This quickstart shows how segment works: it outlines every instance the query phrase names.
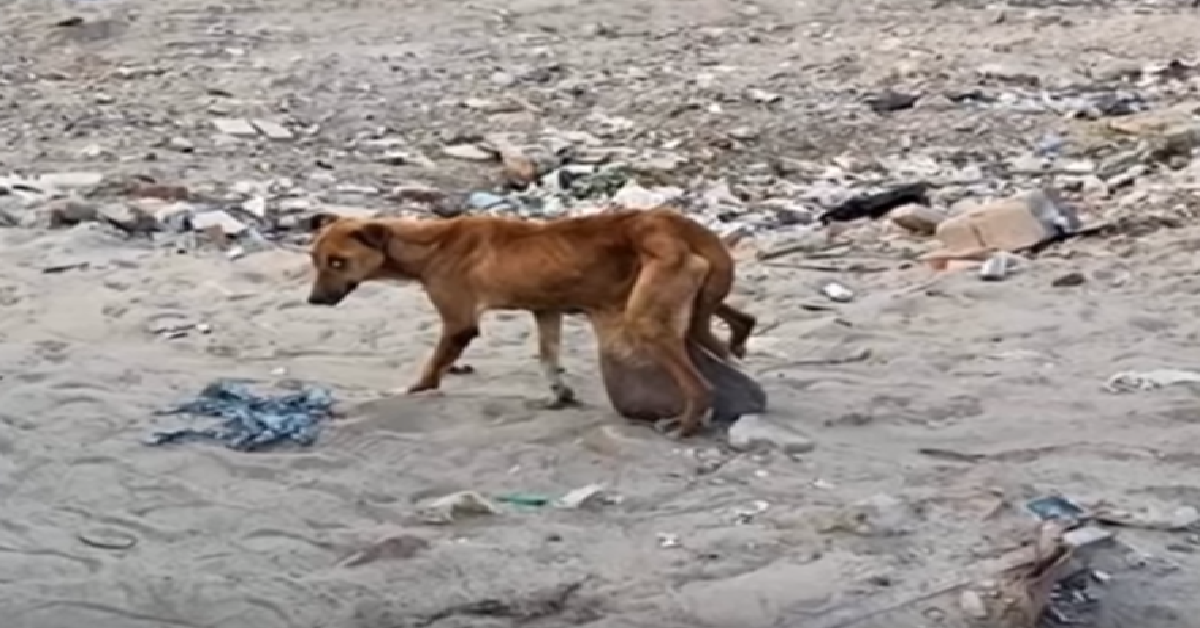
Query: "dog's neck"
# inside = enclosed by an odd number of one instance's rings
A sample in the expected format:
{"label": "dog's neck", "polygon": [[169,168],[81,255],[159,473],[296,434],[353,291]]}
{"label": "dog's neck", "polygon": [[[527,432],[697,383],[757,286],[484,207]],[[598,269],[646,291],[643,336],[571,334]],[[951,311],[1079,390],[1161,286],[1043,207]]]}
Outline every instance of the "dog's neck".
{"label": "dog's neck", "polygon": [[458,220],[427,220],[408,218],[387,219],[385,223],[391,232],[387,250],[388,263],[384,270],[385,279],[390,279],[422,282],[436,259],[437,252],[456,231],[453,226]]}

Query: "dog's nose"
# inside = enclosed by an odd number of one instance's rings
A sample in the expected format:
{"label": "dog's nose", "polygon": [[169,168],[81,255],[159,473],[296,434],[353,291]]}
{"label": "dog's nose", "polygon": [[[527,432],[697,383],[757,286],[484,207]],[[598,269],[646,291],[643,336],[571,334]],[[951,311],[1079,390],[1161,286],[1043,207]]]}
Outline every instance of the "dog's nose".
{"label": "dog's nose", "polygon": [[307,302],[312,305],[331,305],[337,302],[324,295],[314,293],[309,295]]}

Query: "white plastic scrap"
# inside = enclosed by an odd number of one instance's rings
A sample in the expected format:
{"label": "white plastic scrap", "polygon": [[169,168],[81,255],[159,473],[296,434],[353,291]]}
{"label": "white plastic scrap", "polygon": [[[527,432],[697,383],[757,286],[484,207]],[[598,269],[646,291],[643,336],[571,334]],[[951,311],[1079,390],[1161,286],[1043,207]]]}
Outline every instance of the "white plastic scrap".
{"label": "white plastic scrap", "polygon": [[1116,374],[1109,378],[1103,387],[1109,392],[1116,393],[1151,390],[1167,386],[1185,383],[1195,383],[1200,384],[1200,372],[1177,369],[1158,369],[1147,371],[1124,371]]}

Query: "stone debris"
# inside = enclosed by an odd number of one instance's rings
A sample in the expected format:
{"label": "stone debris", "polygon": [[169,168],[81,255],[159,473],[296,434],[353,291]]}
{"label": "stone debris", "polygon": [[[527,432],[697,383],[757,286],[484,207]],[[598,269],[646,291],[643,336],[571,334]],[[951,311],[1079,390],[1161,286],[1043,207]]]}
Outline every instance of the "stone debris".
{"label": "stone debris", "polygon": [[254,120],[251,125],[263,135],[269,139],[274,140],[291,140],[294,136],[292,132],[279,123],[267,120]]}
{"label": "stone debris", "polygon": [[214,119],[213,124],[217,131],[223,134],[235,137],[250,138],[258,136],[259,132],[258,128],[249,121],[237,119]]}
{"label": "stone debris", "polygon": [[424,523],[436,525],[443,525],[469,518],[500,514],[501,510],[497,504],[480,493],[473,491],[461,491],[434,499],[418,509],[418,518]]}
{"label": "stone debris", "polygon": [[[559,98],[589,99],[600,86],[582,77],[568,77],[555,65],[492,69],[483,78],[502,92],[452,95],[443,101],[453,120],[434,129],[396,128],[370,117],[342,136],[323,117],[304,114],[303,98],[292,95],[249,117],[235,117],[245,101],[222,88],[207,87],[209,116],[161,129],[144,145],[155,147],[150,162],[168,152],[249,156],[259,180],[163,182],[84,171],[0,176],[0,225],[64,227],[94,220],[132,234],[160,234],[172,246],[188,233],[190,251],[216,237],[221,248],[267,242],[304,242],[303,217],[334,207],[354,215],[403,215],[447,218],[464,214],[504,215],[543,220],[608,211],[675,205],[741,249],[782,257],[797,255],[844,256],[856,251],[904,262],[922,258],[938,269],[978,266],[995,251],[1028,251],[1098,226],[1132,237],[1192,220],[1188,199],[1200,185],[1200,104],[1189,87],[1200,75],[1196,63],[1171,58],[1157,63],[1098,62],[1083,75],[1040,64],[997,60],[934,85],[920,56],[896,60],[895,83],[827,97],[814,115],[902,117],[943,110],[956,120],[930,134],[967,133],[972,139],[961,147],[899,133],[891,146],[871,151],[836,142],[811,155],[777,145],[773,129],[761,120],[723,121],[728,106],[772,110],[793,105],[793,94],[774,84],[743,84],[718,96],[730,68],[704,67],[689,80],[701,91],[680,100],[672,116],[692,116],[693,123],[645,127],[631,117],[596,107],[564,127],[553,117],[527,124]],[[79,153],[99,163],[134,163],[126,148],[95,140]],[[259,155],[304,151],[317,147],[306,165],[289,162],[287,177],[275,171],[279,161],[257,159]],[[129,66],[115,70],[122,81],[158,75],[160,68]],[[655,73],[630,67],[627,79],[640,83],[657,80]],[[345,161],[374,169],[364,178],[349,177]],[[98,106],[121,102],[108,90],[88,98]],[[724,42],[731,34],[718,28],[700,39]],[[534,98],[524,89],[535,84],[551,90]],[[158,199],[171,205],[133,204],[134,199]]]}
{"label": "stone debris", "polygon": [[732,448],[745,451],[775,448],[789,455],[799,455],[812,452],[816,446],[813,441],[792,428],[785,426],[765,417],[757,415],[744,415],[729,427],[728,442]]}

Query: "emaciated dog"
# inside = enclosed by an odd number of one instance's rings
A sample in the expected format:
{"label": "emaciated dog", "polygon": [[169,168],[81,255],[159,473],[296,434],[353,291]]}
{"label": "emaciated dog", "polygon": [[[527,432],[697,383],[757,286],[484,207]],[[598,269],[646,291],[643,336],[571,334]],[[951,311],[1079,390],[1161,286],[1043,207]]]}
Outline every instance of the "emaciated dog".
{"label": "emaciated dog", "polygon": [[[540,223],[511,218],[467,216],[445,220],[347,218],[326,214],[314,217],[308,225],[317,231],[311,255],[317,274],[308,301],[315,305],[336,305],[366,280],[416,281],[421,284],[442,319],[441,335],[417,382],[408,389],[408,393],[439,389],[442,377],[479,333],[479,317],[488,310],[529,310],[536,317],[540,362],[554,398],[561,403],[572,401],[575,393],[563,382],[559,360],[562,318],[567,313],[586,313],[596,328],[606,384],[617,410],[637,418],[678,418],[680,437],[696,433],[713,404],[713,389],[702,372],[705,351],[723,362],[731,354],[742,356],[756,319],[724,303],[734,283],[734,261],[717,234],[668,207],[645,211],[620,211]],[[728,346],[712,333],[712,316],[723,318],[732,330]]]}

